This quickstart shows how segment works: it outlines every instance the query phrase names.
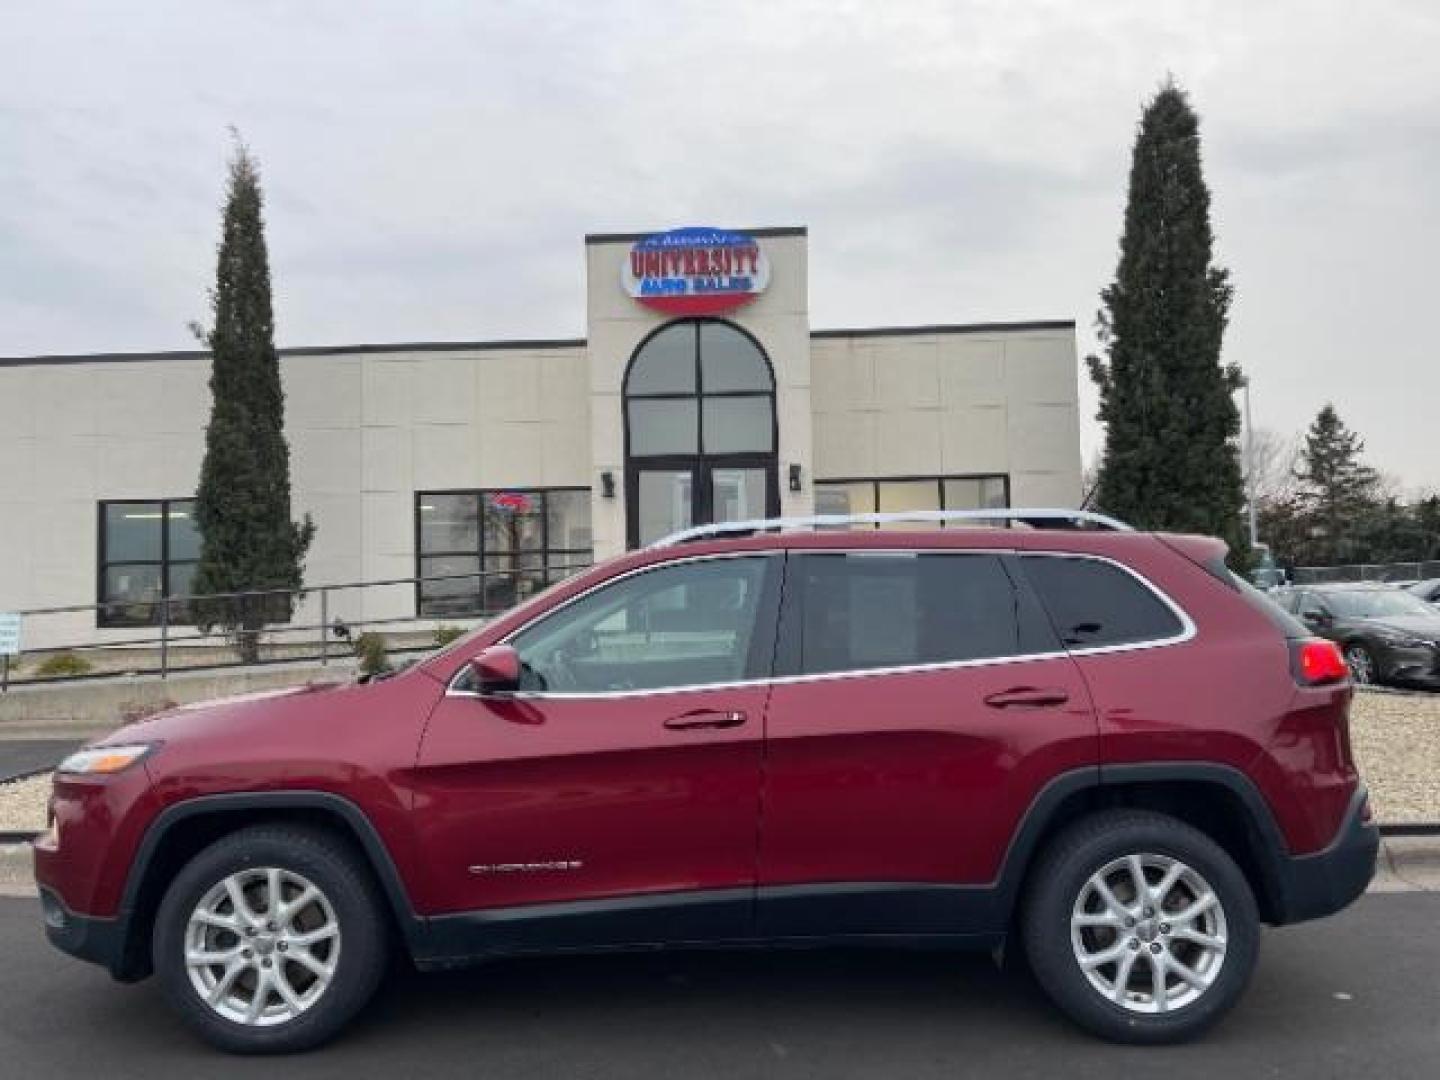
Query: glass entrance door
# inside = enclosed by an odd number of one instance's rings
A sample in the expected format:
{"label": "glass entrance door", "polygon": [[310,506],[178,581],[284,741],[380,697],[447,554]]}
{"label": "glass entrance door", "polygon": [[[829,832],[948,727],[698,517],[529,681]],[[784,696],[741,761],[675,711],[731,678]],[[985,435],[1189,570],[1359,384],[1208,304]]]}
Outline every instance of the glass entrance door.
{"label": "glass entrance door", "polygon": [[708,481],[709,521],[716,522],[751,520],[770,516],[770,497],[769,469],[762,467],[732,467],[708,465]]}
{"label": "glass entrance door", "polygon": [[645,546],[667,535],[690,527],[695,522],[695,468],[689,466],[676,468],[640,468],[635,471],[636,482],[630,496],[632,503],[632,546]]}
{"label": "glass entrance door", "polygon": [[778,513],[775,384],[768,360],[754,339],[735,326],[711,319],[687,319],[669,323],[652,333],[636,350],[627,372],[622,399],[625,414],[627,542],[633,549],[695,524],[766,517]]}
{"label": "glass entrance door", "polygon": [[727,462],[696,458],[683,462],[667,462],[663,467],[646,465],[634,468],[631,492],[631,546],[643,546],[696,524],[757,519],[778,514],[778,497],[775,490],[773,466],[761,460]]}

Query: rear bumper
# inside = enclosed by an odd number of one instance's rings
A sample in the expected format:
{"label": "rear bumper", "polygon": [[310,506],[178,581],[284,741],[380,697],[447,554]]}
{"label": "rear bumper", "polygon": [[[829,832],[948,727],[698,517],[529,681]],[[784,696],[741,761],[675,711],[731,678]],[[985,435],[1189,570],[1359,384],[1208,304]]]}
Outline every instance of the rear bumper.
{"label": "rear bumper", "polygon": [[1338,834],[1329,846],[1319,852],[1279,860],[1279,909],[1276,924],[1291,924],[1325,916],[1343,909],[1363,894],[1375,873],[1380,841],[1378,827],[1369,818],[1367,790],[1362,785],[1353,796]]}

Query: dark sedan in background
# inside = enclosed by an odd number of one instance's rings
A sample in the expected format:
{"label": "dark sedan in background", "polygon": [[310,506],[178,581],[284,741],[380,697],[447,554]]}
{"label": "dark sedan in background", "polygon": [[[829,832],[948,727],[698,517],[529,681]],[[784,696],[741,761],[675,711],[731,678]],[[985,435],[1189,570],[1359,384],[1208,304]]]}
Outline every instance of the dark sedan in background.
{"label": "dark sedan in background", "polygon": [[1356,683],[1390,683],[1440,689],[1440,609],[1407,591],[1380,584],[1300,585],[1277,597],[1283,606],[1318,634],[1339,643]]}

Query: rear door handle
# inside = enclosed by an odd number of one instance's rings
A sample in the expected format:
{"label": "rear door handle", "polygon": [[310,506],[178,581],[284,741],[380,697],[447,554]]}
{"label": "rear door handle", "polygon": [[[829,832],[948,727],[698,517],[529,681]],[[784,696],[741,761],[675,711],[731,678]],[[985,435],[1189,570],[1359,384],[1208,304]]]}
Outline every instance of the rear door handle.
{"label": "rear door handle", "polygon": [[1068,693],[1061,689],[1055,688],[1016,687],[988,695],[984,700],[987,705],[997,708],[1026,707],[1033,708],[1052,707],[1066,704],[1069,699]]}
{"label": "rear door handle", "polygon": [[736,710],[725,711],[715,710],[697,710],[672,717],[664,721],[665,728],[681,730],[705,728],[714,729],[737,727],[745,722],[746,717],[744,712]]}

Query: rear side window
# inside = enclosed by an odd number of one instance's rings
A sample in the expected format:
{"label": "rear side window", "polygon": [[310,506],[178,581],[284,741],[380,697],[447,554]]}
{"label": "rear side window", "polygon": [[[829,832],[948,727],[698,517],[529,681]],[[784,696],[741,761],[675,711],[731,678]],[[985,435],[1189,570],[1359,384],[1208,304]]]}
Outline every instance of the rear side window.
{"label": "rear side window", "polygon": [[1021,560],[1027,575],[1049,613],[1064,644],[1069,647],[1102,647],[1140,643],[1171,638],[1181,633],[1184,626],[1174,612],[1132,574],[1108,562],[1082,557],[1025,556]]}
{"label": "rear side window", "polygon": [[1015,592],[1000,559],[993,555],[892,553],[798,555],[792,562],[801,622],[800,672],[812,674],[939,663],[1013,655],[1019,651]]}

